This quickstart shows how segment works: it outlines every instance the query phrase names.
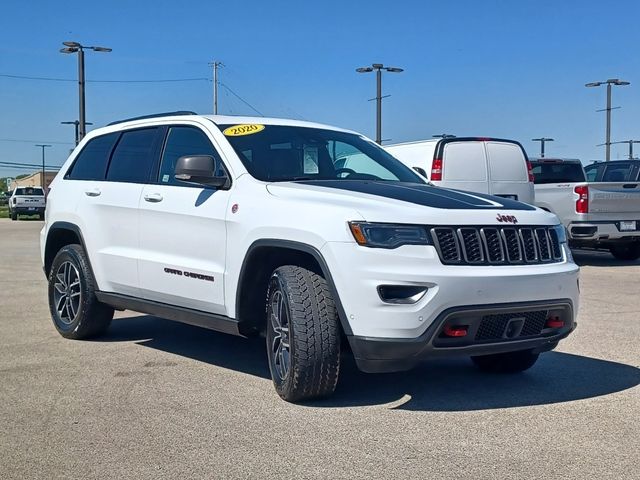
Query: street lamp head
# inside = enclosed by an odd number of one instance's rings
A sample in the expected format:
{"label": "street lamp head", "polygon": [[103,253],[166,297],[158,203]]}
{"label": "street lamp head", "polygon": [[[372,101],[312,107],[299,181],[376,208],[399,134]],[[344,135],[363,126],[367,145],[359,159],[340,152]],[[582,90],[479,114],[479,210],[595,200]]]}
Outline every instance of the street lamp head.
{"label": "street lamp head", "polygon": [[92,50],[98,52],[111,52],[112,50],[111,48],[103,47],[91,47]]}
{"label": "street lamp head", "polygon": [[361,67],[356,69],[356,72],[361,73],[365,73],[372,72],[373,70],[373,68],[371,67]]}
{"label": "street lamp head", "polygon": [[74,53],[79,51],[79,48],[71,47],[67,47],[60,49],[60,52],[65,54]]}
{"label": "street lamp head", "polygon": [[603,84],[605,82],[592,82],[585,84],[585,87],[597,87]]}
{"label": "street lamp head", "polygon": [[394,72],[399,73],[404,71],[404,69],[396,67],[388,67],[387,66],[386,71],[390,72]]}
{"label": "street lamp head", "polygon": [[631,82],[618,80],[613,84],[622,86],[629,85],[631,84],[629,83]]}
{"label": "street lamp head", "polygon": [[81,48],[81,44],[77,42],[70,41],[66,41],[62,44],[68,47],[79,48]]}

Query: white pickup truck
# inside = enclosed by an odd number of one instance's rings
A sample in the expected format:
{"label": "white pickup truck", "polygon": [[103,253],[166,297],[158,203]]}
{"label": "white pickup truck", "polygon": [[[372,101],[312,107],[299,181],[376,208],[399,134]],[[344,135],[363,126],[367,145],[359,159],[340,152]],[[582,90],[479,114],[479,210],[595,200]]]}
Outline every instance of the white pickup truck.
{"label": "white pickup truck", "polygon": [[38,187],[17,187],[14,190],[9,200],[9,209],[11,220],[17,220],[19,215],[38,215],[41,220],[43,221],[46,204],[45,196],[42,188]]}
{"label": "white pickup truck", "polygon": [[556,214],[568,230],[569,246],[603,249],[609,250],[615,258],[622,260],[637,260],[640,256],[640,181],[622,182],[587,182],[581,162],[577,160],[549,159],[532,159],[534,179],[536,206]]}

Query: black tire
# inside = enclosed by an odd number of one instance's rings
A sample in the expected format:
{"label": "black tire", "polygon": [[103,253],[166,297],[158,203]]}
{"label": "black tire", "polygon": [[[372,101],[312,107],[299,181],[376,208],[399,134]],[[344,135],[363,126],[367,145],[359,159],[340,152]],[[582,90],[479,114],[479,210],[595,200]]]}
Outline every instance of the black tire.
{"label": "black tire", "polygon": [[113,317],[114,309],[98,301],[95,295],[96,285],[85,253],[82,247],[76,244],[72,244],[64,247],[55,255],[48,278],[48,295],[50,311],[54,325],[58,331],[63,337],[71,339],[85,339],[101,335],[107,330]]}
{"label": "black tire", "polygon": [[278,394],[285,400],[292,402],[327,396],[334,392],[338,380],[340,363],[340,333],[339,320],[334,302],[325,279],[310,270],[297,266],[282,266],[275,270],[270,279],[267,295],[267,315],[266,340],[268,357],[273,383]]}
{"label": "black tire", "polygon": [[12,221],[16,221],[18,217],[16,212],[12,211],[10,215]]}
{"label": "black tire", "polygon": [[39,220],[44,220],[45,216],[44,213],[39,213]]}
{"label": "black tire", "polygon": [[631,261],[636,260],[640,258],[640,242],[634,242],[618,245],[614,245],[610,247],[610,251],[613,256],[618,260]]}
{"label": "black tire", "polygon": [[510,352],[505,353],[470,357],[476,367],[483,371],[495,373],[517,373],[522,372],[532,367],[537,361],[539,354],[534,353],[530,350],[524,350],[520,351]]}

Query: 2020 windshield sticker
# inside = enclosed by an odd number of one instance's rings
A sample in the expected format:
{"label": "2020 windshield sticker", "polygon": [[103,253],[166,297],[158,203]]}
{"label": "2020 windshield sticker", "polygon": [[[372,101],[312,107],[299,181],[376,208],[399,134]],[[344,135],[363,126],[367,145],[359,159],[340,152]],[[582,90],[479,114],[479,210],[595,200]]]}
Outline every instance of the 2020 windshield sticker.
{"label": "2020 windshield sticker", "polygon": [[236,125],[226,128],[222,133],[226,136],[238,136],[249,135],[257,133],[265,129],[265,126],[260,124],[239,124],[241,125]]}

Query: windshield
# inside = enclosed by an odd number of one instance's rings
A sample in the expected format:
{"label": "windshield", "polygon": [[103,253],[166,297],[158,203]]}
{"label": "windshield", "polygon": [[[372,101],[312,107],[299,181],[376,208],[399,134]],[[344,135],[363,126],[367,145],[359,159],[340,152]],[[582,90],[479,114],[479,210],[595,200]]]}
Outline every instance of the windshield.
{"label": "windshield", "polygon": [[273,182],[299,180],[374,180],[425,183],[420,177],[377,145],[356,134],[321,129],[293,126],[265,125],[218,125],[251,175],[260,180]]}
{"label": "windshield", "polygon": [[21,187],[16,189],[15,194],[16,195],[44,195],[42,190],[41,188],[33,187]]}
{"label": "windshield", "polygon": [[532,168],[535,184],[566,183],[570,183],[585,182],[585,175],[581,163],[566,163],[532,163]]}

